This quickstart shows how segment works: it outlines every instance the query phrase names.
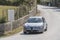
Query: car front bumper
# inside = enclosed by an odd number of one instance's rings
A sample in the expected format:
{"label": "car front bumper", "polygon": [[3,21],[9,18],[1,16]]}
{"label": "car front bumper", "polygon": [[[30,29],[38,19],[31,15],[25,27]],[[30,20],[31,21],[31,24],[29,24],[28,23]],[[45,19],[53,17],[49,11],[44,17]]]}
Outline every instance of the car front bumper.
{"label": "car front bumper", "polygon": [[35,27],[37,28],[29,27],[31,28],[24,28],[24,32],[30,33],[34,33],[43,32],[44,29],[43,28],[39,28]]}
{"label": "car front bumper", "polygon": [[43,32],[43,30],[25,30],[26,33],[38,33]]}

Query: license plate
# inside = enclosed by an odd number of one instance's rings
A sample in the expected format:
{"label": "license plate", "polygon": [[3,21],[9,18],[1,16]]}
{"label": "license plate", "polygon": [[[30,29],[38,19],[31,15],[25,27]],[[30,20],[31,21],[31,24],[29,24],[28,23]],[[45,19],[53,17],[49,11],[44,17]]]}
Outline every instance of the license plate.
{"label": "license plate", "polygon": [[38,30],[38,28],[33,28],[33,30]]}

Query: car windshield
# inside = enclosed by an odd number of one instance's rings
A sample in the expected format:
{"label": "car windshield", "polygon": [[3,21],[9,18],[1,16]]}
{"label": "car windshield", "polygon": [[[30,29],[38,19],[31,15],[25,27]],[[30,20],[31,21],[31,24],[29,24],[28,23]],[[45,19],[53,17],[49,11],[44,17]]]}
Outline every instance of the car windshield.
{"label": "car windshield", "polygon": [[42,19],[38,18],[29,18],[27,22],[30,23],[38,23],[42,22]]}

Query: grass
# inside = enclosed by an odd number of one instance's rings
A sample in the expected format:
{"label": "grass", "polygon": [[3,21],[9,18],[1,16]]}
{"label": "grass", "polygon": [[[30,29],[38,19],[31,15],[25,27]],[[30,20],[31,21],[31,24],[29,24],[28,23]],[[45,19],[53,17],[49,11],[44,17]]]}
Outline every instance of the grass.
{"label": "grass", "polygon": [[5,35],[8,36],[15,34],[22,31],[23,27],[18,27],[20,28],[17,28],[13,30],[10,32],[5,32]]}
{"label": "grass", "polygon": [[20,27],[15,29],[9,32],[5,32],[3,36],[2,34],[0,37],[5,37],[10,36],[22,31],[23,27],[22,26]]}

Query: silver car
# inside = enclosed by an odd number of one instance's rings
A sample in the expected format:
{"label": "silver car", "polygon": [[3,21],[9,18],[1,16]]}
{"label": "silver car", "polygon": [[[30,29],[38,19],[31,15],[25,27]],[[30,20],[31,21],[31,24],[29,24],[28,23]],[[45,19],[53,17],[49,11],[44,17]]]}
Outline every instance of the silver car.
{"label": "silver car", "polygon": [[42,32],[47,31],[47,24],[44,17],[38,16],[40,17],[36,16],[34,17],[29,17],[29,18],[25,24],[24,23],[24,28],[23,32],[26,34],[27,33],[37,33],[35,32],[44,33]]}

